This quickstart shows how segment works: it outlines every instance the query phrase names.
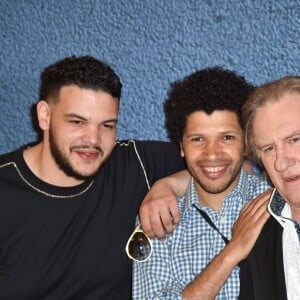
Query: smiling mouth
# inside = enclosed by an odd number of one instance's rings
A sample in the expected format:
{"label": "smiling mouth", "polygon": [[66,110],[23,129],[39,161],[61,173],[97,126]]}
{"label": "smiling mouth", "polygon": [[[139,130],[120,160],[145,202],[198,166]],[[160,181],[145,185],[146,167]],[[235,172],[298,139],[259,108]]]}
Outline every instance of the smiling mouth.
{"label": "smiling mouth", "polygon": [[225,173],[227,169],[227,166],[207,166],[205,167],[201,167],[203,173],[207,178],[215,180],[221,178]]}
{"label": "smiling mouth", "polygon": [[75,146],[71,148],[71,153],[72,151],[76,152],[81,155],[87,157],[94,157],[99,155],[103,156],[104,154],[104,153],[101,147],[97,146],[86,145],[83,145],[79,146]]}
{"label": "smiling mouth", "polygon": [[80,158],[87,162],[91,162],[97,160],[98,157],[103,155],[103,152],[101,151],[89,149],[90,150],[84,149],[73,149],[72,151],[76,153]]}
{"label": "smiling mouth", "polygon": [[295,176],[297,175],[293,176],[292,176],[284,178],[284,181],[287,182],[292,182],[300,179],[300,176]]}
{"label": "smiling mouth", "polygon": [[207,172],[212,173],[216,173],[221,172],[227,168],[224,166],[219,166],[217,167],[203,167],[203,171],[204,170]]}
{"label": "smiling mouth", "polygon": [[78,154],[84,157],[88,158],[95,157],[99,155],[99,152],[85,152],[77,151]]}

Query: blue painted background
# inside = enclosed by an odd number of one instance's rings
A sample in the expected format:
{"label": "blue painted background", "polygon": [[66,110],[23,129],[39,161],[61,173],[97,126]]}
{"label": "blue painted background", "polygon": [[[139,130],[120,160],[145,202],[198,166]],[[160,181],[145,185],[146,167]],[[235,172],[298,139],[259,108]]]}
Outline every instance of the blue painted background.
{"label": "blue painted background", "polygon": [[97,0],[0,0],[0,153],[11,150],[20,145],[35,140],[36,136],[31,126],[29,111],[31,105],[37,101],[38,93],[39,74],[45,66],[66,56],[90,54],[109,63],[120,76],[124,85],[118,131],[118,138],[166,139],[162,105],[170,83],[199,68],[216,65],[235,70],[257,85],[288,74],[299,74],[300,60],[299,56],[300,42],[300,0],[226,0]]}

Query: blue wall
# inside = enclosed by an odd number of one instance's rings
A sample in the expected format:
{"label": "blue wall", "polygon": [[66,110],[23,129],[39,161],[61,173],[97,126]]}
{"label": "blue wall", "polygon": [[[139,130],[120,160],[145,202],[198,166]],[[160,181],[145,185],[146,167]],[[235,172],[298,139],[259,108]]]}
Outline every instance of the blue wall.
{"label": "blue wall", "polygon": [[31,105],[37,101],[39,74],[46,65],[71,54],[81,55],[90,54],[109,63],[121,77],[124,87],[121,103],[120,121],[118,138],[167,139],[164,127],[162,103],[165,99],[169,83],[199,68],[218,65],[237,71],[253,83],[258,84],[289,74],[299,74],[300,60],[299,56],[300,42],[300,0],[226,0],[97,0],[0,0],[0,154],[35,139],[35,133],[31,126],[29,111]]}

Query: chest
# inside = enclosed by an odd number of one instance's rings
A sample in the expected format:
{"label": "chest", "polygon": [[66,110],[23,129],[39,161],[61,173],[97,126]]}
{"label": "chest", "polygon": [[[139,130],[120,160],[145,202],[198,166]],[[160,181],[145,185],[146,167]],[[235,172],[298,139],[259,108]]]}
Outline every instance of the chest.
{"label": "chest", "polygon": [[[126,242],[133,229],[140,201],[143,197],[147,190],[143,177],[140,177],[138,172],[132,177],[126,175],[121,168],[117,174],[107,172],[103,175],[96,178],[93,184],[86,192],[79,196],[62,199],[51,197],[18,183],[12,182],[10,187],[8,183],[1,186],[0,219],[0,299],[44,299],[45,295],[50,299],[71,299],[73,295],[83,295],[83,299],[107,299],[116,293],[126,299],[130,293],[131,281],[131,262],[127,257],[125,251]],[[116,295],[112,299],[120,297]]]}

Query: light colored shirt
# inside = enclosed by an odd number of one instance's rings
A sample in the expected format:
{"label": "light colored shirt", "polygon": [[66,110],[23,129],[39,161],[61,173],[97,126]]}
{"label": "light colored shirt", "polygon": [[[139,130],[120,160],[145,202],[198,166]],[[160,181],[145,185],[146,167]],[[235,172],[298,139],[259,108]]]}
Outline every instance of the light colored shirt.
{"label": "light colored shirt", "polygon": [[268,209],[271,214],[279,223],[283,228],[282,238],[283,254],[283,259],[285,279],[286,284],[287,296],[289,300],[296,300],[300,299],[300,284],[299,286],[300,278],[300,232],[296,230],[300,227],[293,219],[292,221],[291,210],[289,204],[284,201],[280,195],[276,192],[275,196],[269,204]]}
{"label": "light colored shirt", "polygon": [[[225,244],[219,233],[210,226],[200,214],[194,206],[195,205],[207,213],[221,233],[230,240],[232,227],[242,208],[246,203],[264,191],[269,187],[266,181],[258,176],[248,174],[242,170],[238,183],[234,190],[224,199],[221,211],[215,211],[211,208],[200,206],[198,195],[196,191],[194,180],[192,178],[185,196],[178,200],[181,217],[180,224],[176,226],[173,235],[168,235],[164,241],[157,239],[153,239],[153,251],[151,257],[145,262],[134,262],[133,281],[133,299],[138,300],[162,299],[169,300],[183,299],[182,294],[183,289],[197,277],[214,257],[224,248]],[[216,299],[234,299],[238,297],[239,291],[239,268],[235,267],[231,275],[219,293]]]}

